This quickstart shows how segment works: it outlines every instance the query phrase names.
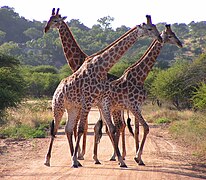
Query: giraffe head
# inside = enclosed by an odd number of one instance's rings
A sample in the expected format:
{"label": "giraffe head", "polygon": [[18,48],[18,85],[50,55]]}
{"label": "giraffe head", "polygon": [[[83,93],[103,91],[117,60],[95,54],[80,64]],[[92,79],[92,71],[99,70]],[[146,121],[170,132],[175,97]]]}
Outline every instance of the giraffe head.
{"label": "giraffe head", "polygon": [[159,31],[157,30],[156,25],[152,24],[151,16],[150,15],[146,15],[147,21],[147,23],[143,23],[141,26],[143,29],[145,34],[149,36],[150,37],[155,38],[160,42],[162,42],[162,37],[160,35]]}
{"label": "giraffe head", "polygon": [[66,15],[65,17],[61,17],[61,15],[59,13],[59,7],[56,12],[55,14],[55,8],[53,8],[51,17],[50,18],[45,27],[44,31],[45,33],[51,28],[59,28],[60,25],[62,21],[63,21],[66,19]]}
{"label": "giraffe head", "polygon": [[168,24],[165,25],[165,29],[162,33],[161,36],[163,40],[164,43],[174,44],[178,46],[178,47],[182,47],[182,43],[181,42],[177,37],[173,31],[171,30],[171,26]]}

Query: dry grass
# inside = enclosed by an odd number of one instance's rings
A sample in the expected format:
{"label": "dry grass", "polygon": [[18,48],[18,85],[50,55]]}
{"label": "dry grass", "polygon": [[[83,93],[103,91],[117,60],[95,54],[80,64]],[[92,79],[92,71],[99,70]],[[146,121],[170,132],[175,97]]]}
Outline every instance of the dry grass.
{"label": "dry grass", "polygon": [[196,156],[205,160],[206,160],[206,118],[205,113],[190,111],[191,110],[178,111],[174,109],[173,110],[169,109],[168,108],[163,106],[161,108],[155,105],[155,106],[150,103],[147,103],[147,104],[143,106],[142,112],[144,117],[147,122],[159,124],[163,123],[167,123],[168,125],[168,129],[171,135],[181,144],[189,148],[188,149],[188,150],[192,150],[194,156]]}
{"label": "dry grass", "polygon": [[[163,105],[161,108],[148,102],[142,108],[142,112],[143,116],[147,122],[159,124],[167,124],[168,129],[172,136],[179,142],[184,145],[193,150],[193,154],[199,157],[204,157],[206,154],[206,120],[205,113],[197,113],[188,110],[182,111],[173,110],[169,109]],[[27,101],[21,104],[18,108],[14,109],[8,109],[7,114],[7,127],[10,126],[27,125],[31,127],[38,127],[46,123],[48,125],[52,118],[51,108],[51,102],[44,100],[37,100],[33,101]],[[63,123],[65,118],[63,118]]]}
{"label": "dry grass", "polygon": [[26,101],[24,102],[16,108],[8,109],[7,112],[7,119],[9,124],[14,124],[12,125],[19,124],[24,124],[29,125],[35,127],[40,123],[43,123],[51,121],[52,117],[52,114],[50,108],[51,102],[50,102],[46,100],[36,100],[34,101]]}

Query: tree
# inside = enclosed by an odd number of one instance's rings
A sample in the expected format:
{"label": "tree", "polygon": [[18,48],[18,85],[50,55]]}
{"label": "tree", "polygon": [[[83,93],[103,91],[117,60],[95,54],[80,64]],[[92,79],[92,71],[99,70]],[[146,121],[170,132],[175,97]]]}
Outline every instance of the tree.
{"label": "tree", "polygon": [[186,68],[187,63],[183,62],[177,62],[171,67],[169,69],[160,71],[157,75],[155,79],[156,80],[153,80],[150,91],[151,95],[156,98],[160,100],[163,100],[172,102],[175,107],[180,108],[179,105],[180,105],[179,102],[183,102],[185,99],[185,93],[183,93],[185,86],[184,82],[182,80],[183,75],[184,77],[184,73]]}
{"label": "tree", "polygon": [[6,108],[11,107],[15,107],[21,101],[24,96],[24,92],[25,82],[19,70],[19,61],[10,56],[2,54],[0,54],[0,103],[0,125],[3,121],[2,118],[3,118]]}
{"label": "tree", "polygon": [[0,30],[0,43],[1,45],[4,41],[6,34],[5,32]]}
{"label": "tree", "polygon": [[30,66],[26,66],[22,68],[23,76],[24,74],[24,79],[27,85],[26,94],[31,97],[39,98],[44,97],[51,97],[60,81],[58,70],[54,67],[50,66],[46,66],[40,65],[42,66],[36,66],[34,67]]}
{"label": "tree", "polygon": [[34,28],[29,28],[23,32],[23,33],[31,39],[36,39],[42,37],[43,33],[42,31],[38,30],[37,29],[33,27]]}
{"label": "tree", "polygon": [[106,17],[101,18],[97,20],[97,23],[98,21],[104,31],[105,30],[111,29],[111,22],[114,21],[114,18],[110,16],[106,16]]}

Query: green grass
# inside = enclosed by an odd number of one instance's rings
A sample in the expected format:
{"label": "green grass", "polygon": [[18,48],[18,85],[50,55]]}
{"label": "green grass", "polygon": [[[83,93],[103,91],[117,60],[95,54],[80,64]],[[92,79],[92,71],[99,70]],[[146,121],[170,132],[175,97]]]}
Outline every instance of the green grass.
{"label": "green grass", "polygon": [[47,134],[46,131],[48,129],[48,125],[46,124],[41,124],[40,126],[35,128],[28,125],[22,125],[10,126],[3,128],[0,130],[1,138],[15,138],[19,139],[23,138],[27,139],[32,138],[42,138],[46,137]]}
{"label": "green grass", "polygon": [[167,118],[163,117],[161,118],[159,118],[155,120],[155,123],[158,124],[167,124],[171,122],[171,120]]}
{"label": "green grass", "polygon": [[7,115],[5,119],[5,124],[3,124],[0,128],[0,137],[3,138],[38,138],[46,137],[48,133],[47,133],[49,128],[49,124],[52,118],[51,108],[50,110],[51,103],[46,100],[34,100],[30,101],[26,101],[24,102],[16,108],[11,108],[7,110]]}

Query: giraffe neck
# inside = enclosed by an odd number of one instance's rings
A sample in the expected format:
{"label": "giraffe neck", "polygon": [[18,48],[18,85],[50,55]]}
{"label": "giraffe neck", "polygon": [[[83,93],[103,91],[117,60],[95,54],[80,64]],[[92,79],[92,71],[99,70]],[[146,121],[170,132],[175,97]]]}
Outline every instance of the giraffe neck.
{"label": "giraffe neck", "polygon": [[[135,83],[143,85],[145,80],[155,63],[157,58],[159,55],[164,43],[160,43],[158,40],[154,40],[151,45],[146,52],[142,57],[140,60],[135,63],[130,67],[126,70],[125,71],[123,76],[126,76],[126,79],[129,81],[132,81],[132,83]],[[123,78],[124,80],[125,78],[125,77]]]}
{"label": "giraffe neck", "polygon": [[63,49],[64,53],[65,56],[68,64],[73,72],[74,72],[82,65],[84,61],[87,56],[81,49],[77,43],[71,31],[65,22],[62,22],[60,25],[59,29],[58,27],[60,37],[61,39]]}
{"label": "giraffe neck", "polygon": [[89,64],[91,62],[95,68],[95,72],[97,73],[98,71],[98,76],[103,78],[106,77],[106,74],[111,68],[123,55],[136,41],[138,38],[144,35],[142,30],[137,27],[136,28],[134,31],[132,31],[126,36],[121,39],[111,47],[98,56],[95,57],[88,60]]}

